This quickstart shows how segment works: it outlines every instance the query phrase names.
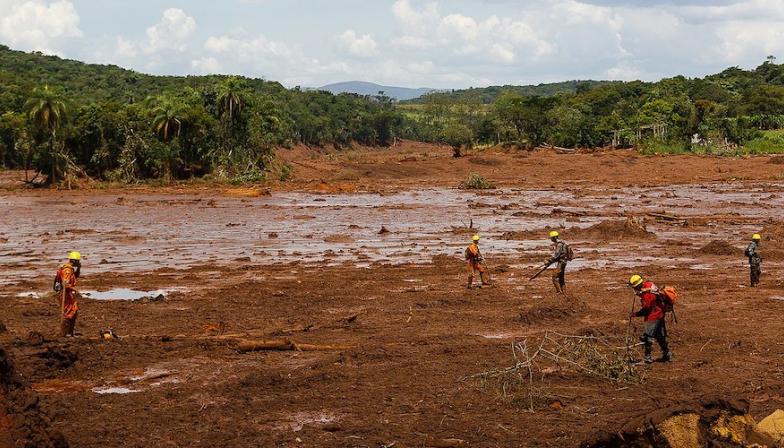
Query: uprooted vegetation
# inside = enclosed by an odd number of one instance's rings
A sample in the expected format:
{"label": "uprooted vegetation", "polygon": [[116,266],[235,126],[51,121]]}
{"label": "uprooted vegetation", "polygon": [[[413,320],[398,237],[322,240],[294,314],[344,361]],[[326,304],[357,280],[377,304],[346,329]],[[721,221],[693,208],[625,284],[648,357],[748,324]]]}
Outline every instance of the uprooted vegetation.
{"label": "uprooted vegetation", "polygon": [[467,179],[462,182],[459,186],[460,189],[469,190],[478,190],[495,189],[494,184],[485,178],[477,174],[471,174]]}
{"label": "uprooted vegetation", "polygon": [[533,337],[512,344],[513,365],[504,368],[494,369],[469,376],[463,380],[473,382],[482,390],[494,393],[513,404],[532,412],[542,409],[564,407],[563,401],[574,399],[559,389],[557,382],[549,378],[557,374],[559,378],[577,375],[590,377],[614,383],[634,384],[644,382],[644,373],[631,362],[628,342],[621,347],[614,347],[609,338],[590,336],[576,336],[548,332],[537,342]]}

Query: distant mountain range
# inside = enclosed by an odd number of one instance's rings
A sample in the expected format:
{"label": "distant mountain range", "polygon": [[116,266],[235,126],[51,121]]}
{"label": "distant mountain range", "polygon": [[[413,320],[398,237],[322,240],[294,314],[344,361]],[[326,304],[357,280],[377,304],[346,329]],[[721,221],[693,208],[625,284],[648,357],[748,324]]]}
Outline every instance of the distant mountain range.
{"label": "distant mountain range", "polygon": [[326,85],[316,89],[330,92],[334,94],[347,93],[352,93],[362,95],[369,95],[374,96],[383,91],[385,95],[390,97],[399,101],[404,101],[418,98],[436,90],[429,88],[409,88],[379,85],[374,83],[357,81],[344,82]]}

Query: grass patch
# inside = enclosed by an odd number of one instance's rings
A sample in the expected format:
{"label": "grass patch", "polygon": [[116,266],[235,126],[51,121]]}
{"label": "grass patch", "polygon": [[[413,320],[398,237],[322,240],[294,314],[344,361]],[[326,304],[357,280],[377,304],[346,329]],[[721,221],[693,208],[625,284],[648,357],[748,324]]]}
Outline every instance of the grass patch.
{"label": "grass patch", "polygon": [[495,185],[491,182],[485,178],[477,174],[471,174],[468,178],[459,185],[459,189],[472,190],[479,190],[494,189]]}

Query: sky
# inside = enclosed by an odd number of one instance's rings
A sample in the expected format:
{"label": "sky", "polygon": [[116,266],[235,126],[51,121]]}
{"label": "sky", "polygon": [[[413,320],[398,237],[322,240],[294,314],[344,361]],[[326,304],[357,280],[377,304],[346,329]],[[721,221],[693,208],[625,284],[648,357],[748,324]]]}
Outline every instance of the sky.
{"label": "sky", "polygon": [[278,81],[287,86],[315,87],[338,81],[360,80],[407,87],[457,88],[510,84],[521,85],[577,79],[654,80],[681,74],[692,77],[715,73],[731,66],[754,68],[771,55],[784,56],[784,0],[260,0],[0,0],[0,43],[19,50],[32,50],[93,63],[109,63],[147,73],[176,75],[235,74]]}

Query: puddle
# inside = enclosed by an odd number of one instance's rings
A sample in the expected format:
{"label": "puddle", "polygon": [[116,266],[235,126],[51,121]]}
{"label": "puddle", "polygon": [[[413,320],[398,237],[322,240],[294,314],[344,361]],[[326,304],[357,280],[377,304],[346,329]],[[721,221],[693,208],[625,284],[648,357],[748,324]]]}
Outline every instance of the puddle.
{"label": "puddle", "polygon": [[39,299],[43,296],[39,293],[35,292],[24,292],[16,295],[16,297],[21,298]]}
{"label": "puddle", "polygon": [[94,300],[113,301],[131,301],[140,300],[146,298],[153,299],[162,296],[166,296],[172,291],[168,290],[140,291],[122,288],[118,288],[107,291],[85,291],[81,292],[82,295]]}
{"label": "puddle", "polygon": [[133,390],[128,388],[122,387],[97,387],[92,389],[92,393],[93,392],[100,395],[118,394],[122,395],[127,394],[140,392],[137,390]]}

